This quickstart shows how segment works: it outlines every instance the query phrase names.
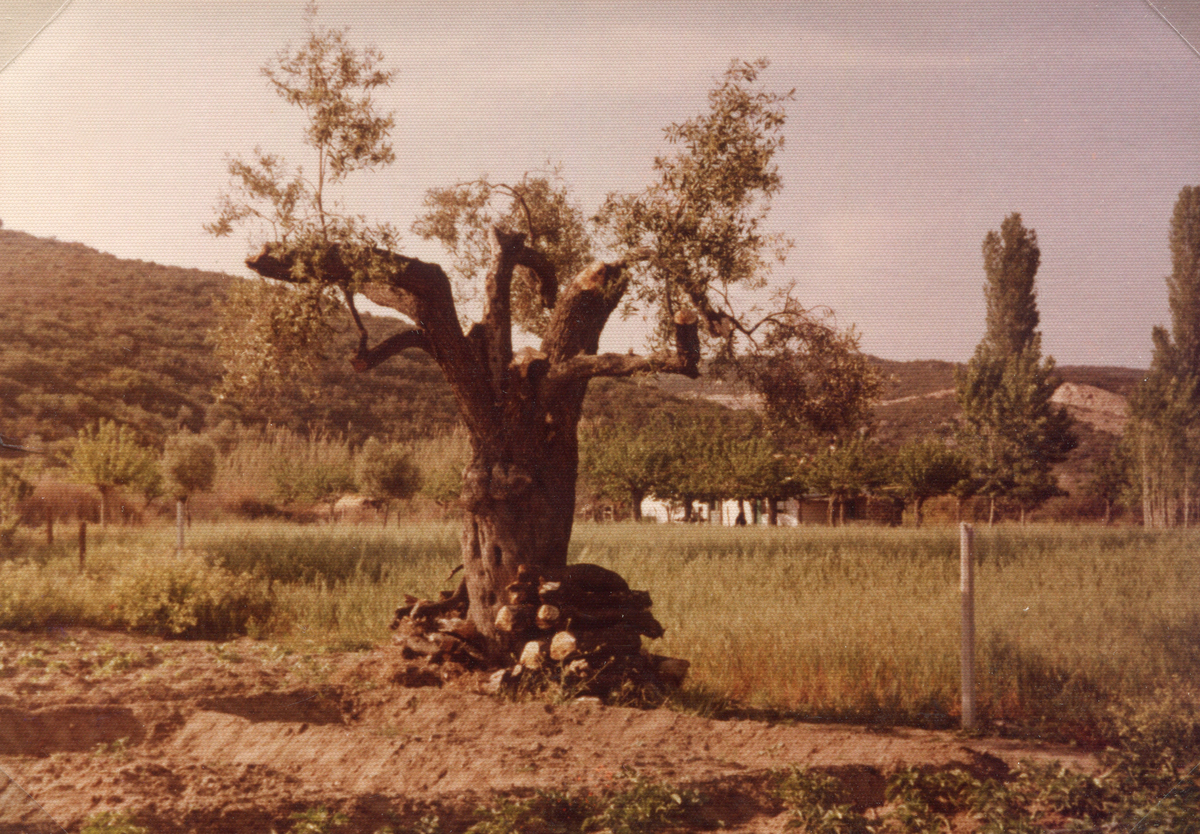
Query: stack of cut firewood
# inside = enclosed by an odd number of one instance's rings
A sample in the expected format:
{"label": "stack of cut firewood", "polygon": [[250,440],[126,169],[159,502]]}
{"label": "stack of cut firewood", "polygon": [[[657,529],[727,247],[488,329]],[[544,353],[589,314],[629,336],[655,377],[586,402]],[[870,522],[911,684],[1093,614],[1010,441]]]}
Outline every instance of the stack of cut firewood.
{"label": "stack of cut firewood", "polygon": [[403,656],[408,659],[424,658],[434,663],[453,663],[470,669],[486,667],[487,659],[482,640],[474,624],[466,618],[468,603],[465,587],[461,586],[457,592],[442,591],[438,601],[423,600],[406,594],[404,605],[397,609],[390,627],[395,633],[393,639],[401,648]]}
{"label": "stack of cut firewood", "polygon": [[[685,660],[650,654],[642,648],[642,636],[657,640],[665,631],[651,613],[650,593],[631,589],[620,575],[595,565],[578,564],[539,573],[522,566],[515,581],[505,589],[506,600],[496,613],[495,626],[517,662],[499,670],[490,678],[487,689],[496,692],[517,687],[524,678],[552,679],[574,693],[602,695],[627,688],[661,690],[680,686],[689,666]],[[465,618],[466,600],[447,594],[438,603],[408,599],[392,625],[405,652],[438,661],[449,660],[476,668],[486,664],[482,644],[473,625]]]}

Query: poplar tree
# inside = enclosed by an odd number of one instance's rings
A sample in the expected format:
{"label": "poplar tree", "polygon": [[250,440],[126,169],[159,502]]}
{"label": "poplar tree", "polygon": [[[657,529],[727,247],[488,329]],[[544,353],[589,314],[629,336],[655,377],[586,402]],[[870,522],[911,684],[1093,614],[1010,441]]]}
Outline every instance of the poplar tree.
{"label": "poplar tree", "polygon": [[1077,444],[1066,407],[1056,406],[1050,400],[1058,385],[1052,357],[1042,358],[1035,284],[1040,254],[1035,230],[1025,228],[1018,213],[1004,219],[999,233],[989,230],[982,245],[985,274],[986,332],[969,364],[956,374],[957,397],[964,415],[959,438],[973,456],[981,493],[989,498],[989,524],[995,520],[996,501],[1009,498],[1019,504],[1022,520],[1028,511],[1061,492],[1051,471]]}
{"label": "poplar tree", "polygon": [[1141,492],[1144,524],[1155,528],[1190,524],[1193,513],[1192,486],[1195,479],[1196,434],[1200,421],[1200,187],[1185,186],[1177,197],[1168,234],[1173,269],[1167,280],[1172,326],[1170,332],[1160,326],[1151,331],[1154,348],[1149,373],[1130,399],[1130,422],[1125,441],[1137,471],[1137,482]]}

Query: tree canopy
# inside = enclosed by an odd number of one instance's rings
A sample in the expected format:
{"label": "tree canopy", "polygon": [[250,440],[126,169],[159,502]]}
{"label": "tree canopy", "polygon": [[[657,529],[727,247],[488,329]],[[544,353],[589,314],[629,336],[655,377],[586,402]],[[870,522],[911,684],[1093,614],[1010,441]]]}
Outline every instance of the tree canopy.
{"label": "tree canopy", "polygon": [[[310,39],[297,49],[285,49],[264,72],[282,96],[303,111],[308,123],[305,139],[316,158],[316,175],[308,176],[266,153],[231,162],[232,191],[222,200],[212,232],[227,235],[239,223],[255,221],[268,239],[247,265],[265,279],[290,285],[283,293],[268,285],[240,302],[219,333],[228,381],[306,377],[304,357],[322,349],[333,316],[347,310],[360,338],[350,362],[358,372],[375,368],[410,348],[432,355],[453,393],[472,448],[463,479],[465,589],[473,621],[494,652],[503,641],[493,621],[503,589],[516,578],[518,566],[549,568],[565,565],[573,517],[579,454],[577,429],[588,384],[593,379],[647,373],[700,374],[702,354],[834,340],[829,323],[785,293],[773,312],[754,320],[739,293],[764,288],[768,261],[781,256],[788,243],[763,228],[766,211],[782,183],[773,157],[783,146],[784,104],[793,96],[764,90],[758,78],[768,63],[734,61],[709,94],[707,109],[694,119],[665,128],[670,152],[655,160],[656,181],[640,193],[610,196],[595,217],[605,240],[603,260],[588,260],[594,244],[584,233],[581,216],[555,177],[529,176],[507,185],[478,180],[430,193],[415,230],[448,244],[455,273],[401,253],[393,228],[346,215],[329,193],[350,175],[390,163],[393,116],[376,114],[371,92],[391,80],[374,51],[351,49],[344,32],[321,29],[310,8]],[[648,353],[599,353],[600,335],[616,311],[637,310],[658,325]],[[359,295],[395,311],[410,327],[374,343],[355,305]],[[481,314],[475,323],[465,322],[462,285],[482,274]],[[514,350],[514,327],[540,333],[540,346]]]}
{"label": "tree canopy", "polygon": [[969,364],[956,375],[957,396],[963,412],[960,439],[973,456],[980,493],[991,498],[993,519],[997,499],[1014,499],[1023,514],[1060,492],[1051,471],[1077,444],[1067,409],[1050,401],[1059,384],[1052,357],[1042,358],[1034,279],[1041,258],[1034,230],[1024,228],[1019,214],[1011,214],[1003,221],[1000,233],[989,232],[983,241],[987,329]]}
{"label": "tree canopy", "polygon": [[161,476],[155,451],[141,443],[132,427],[120,426],[111,420],[101,420],[97,425],[81,430],[76,440],[70,462],[71,468],[79,481],[96,487],[101,497],[101,524],[107,524],[110,509],[109,502],[114,491],[121,487],[132,487],[153,498],[161,486]]}
{"label": "tree canopy", "polygon": [[990,230],[983,241],[984,271],[987,279],[984,288],[986,304],[986,341],[992,351],[1001,356],[1012,356],[1020,353],[1030,346],[1035,336],[1040,318],[1036,303],[1035,277],[1040,265],[1040,251],[1035,230],[1024,227],[1019,213],[1013,213],[1003,220],[999,233]]}

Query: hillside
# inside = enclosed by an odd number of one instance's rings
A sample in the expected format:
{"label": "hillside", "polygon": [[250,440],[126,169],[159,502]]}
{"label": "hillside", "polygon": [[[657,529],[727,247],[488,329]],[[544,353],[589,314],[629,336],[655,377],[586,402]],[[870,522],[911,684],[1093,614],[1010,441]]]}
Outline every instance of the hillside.
{"label": "hillside", "polygon": [[[206,337],[215,320],[214,302],[235,277],[116,258],[86,247],[0,229],[0,435],[19,440],[67,438],[103,416],[134,425],[155,442],[184,425],[195,431],[228,420],[250,423],[270,421],[304,431],[331,431],[358,440],[370,435],[401,440],[445,430],[456,421],[453,399],[432,359],[415,350],[367,374],[351,373],[344,359],[353,344],[349,324],[321,370],[317,396],[309,401],[296,392],[259,405],[215,401],[212,392],[220,371]],[[876,414],[876,439],[890,449],[914,437],[951,433],[959,410],[953,393],[955,364],[941,361],[875,361],[889,381]],[[753,398],[740,386],[718,380],[668,376],[642,380],[596,380],[585,405],[585,418],[641,422],[652,411],[718,415],[753,406]],[[1058,473],[1064,485],[1073,490],[1086,480],[1093,462],[1107,454],[1120,434],[1124,399],[1143,375],[1137,369],[1065,366],[1058,370],[1065,383],[1057,396],[1076,416],[1080,446]],[[375,318],[369,325],[378,337],[396,324]]]}
{"label": "hillside", "polygon": [[[370,435],[401,440],[446,430],[457,418],[452,395],[433,361],[421,351],[409,351],[367,374],[353,374],[345,360],[354,342],[348,317],[342,339],[320,370],[316,397],[310,400],[296,392],[261,403],[216,402],[212,393],[221,371],[206,337],[216,318],[214,303],[235,278],[227,275],[119,259],[87,247],[0,229],[0,437],[54,441],[69,437],[102,417],[137,426],[146,437],[157,442],[181,426],[197,431],[225,420],[250,423],[268,421],[303,431],[329,431],[360,439]],[[660,407],[722,411],[719,406],[683,402],[654,386],[623,380],[601,380],[594,385],[585,406],[585,417],[637,420]],[[378,317],[367,322],[375,338],[386,336],[397,324]]]}

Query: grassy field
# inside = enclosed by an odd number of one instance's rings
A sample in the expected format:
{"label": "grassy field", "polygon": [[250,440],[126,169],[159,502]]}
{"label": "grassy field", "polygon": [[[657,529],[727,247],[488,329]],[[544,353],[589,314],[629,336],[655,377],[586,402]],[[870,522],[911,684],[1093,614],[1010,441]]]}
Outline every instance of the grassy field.
{"label": "grassy field", "polygon": [[[570,558],[609,566],[653,595],[655,613],[668,633],[650,649],[693,662],[686,700],[738,704],[805,717],[932,725],[956,724],[959,700],[958,530],[954,529],[807,528],[791,529],[579,524]],[[80,574],[74,541],[48,547],[28,540],[21,554],[0,564],[0,628],[29,628],[73,624],[223,638],[240,631],[282,642],[333,648],[366,646],[388,640],[387,624],[403,595],[434,596],[458,561],[459,528],[455,524],[299,526],[258,522],[194,527],[189,538],[192,559],[173,556],[174,534],[169,528],[117,529],[92,537],[86,571]],[[1057,526],[977,529],[976,620],[980,718],[1083,738],[1106,705],[1161,689],[1188,690],[1200,676],[1200,533]]]}

